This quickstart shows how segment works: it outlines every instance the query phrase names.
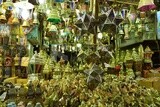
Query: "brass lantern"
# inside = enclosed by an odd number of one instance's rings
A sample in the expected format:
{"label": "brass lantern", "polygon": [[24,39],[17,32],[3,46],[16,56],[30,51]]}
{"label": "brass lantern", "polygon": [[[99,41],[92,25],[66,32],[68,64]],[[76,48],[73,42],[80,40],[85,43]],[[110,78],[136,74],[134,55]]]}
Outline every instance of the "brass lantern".
{"label": "brass lantern", "polygon": [[13,10],[13,14],[12,12],[13,16],[12,24],[19,24],[20,23],[18,17],[17,18],[17,14],[16,10]]}
{"label": "brass lantern", "polygon": [[6,11],[4,8],[0,7],[0,14],[1,12],[0,18],[0,22],[5,23],[7,20],[5,15]]}

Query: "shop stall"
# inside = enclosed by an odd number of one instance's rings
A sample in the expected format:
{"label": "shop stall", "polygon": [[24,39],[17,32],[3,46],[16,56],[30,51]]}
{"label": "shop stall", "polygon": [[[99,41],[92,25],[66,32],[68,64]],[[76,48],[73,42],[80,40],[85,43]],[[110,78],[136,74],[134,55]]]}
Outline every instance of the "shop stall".
{"label": "shop stall", "polygon": [[160,45],[159,41],[160,37],[159,24],[160,15],[159,8],[160,0],[1,0],[0,3],[0,81],[0,107],[83,107],[150,107],[160,107],[160,99],[159,94],[160,88],[159,84],[160,78]]}

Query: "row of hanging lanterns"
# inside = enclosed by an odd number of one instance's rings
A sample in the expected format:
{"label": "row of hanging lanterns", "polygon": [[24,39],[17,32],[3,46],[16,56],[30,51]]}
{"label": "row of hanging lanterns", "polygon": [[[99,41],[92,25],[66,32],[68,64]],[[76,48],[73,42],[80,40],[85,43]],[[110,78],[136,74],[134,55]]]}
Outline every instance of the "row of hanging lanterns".
{"label": "row of hanging lanterns", "polygon": [[[11,10],[12,12],[12,20],[11,24],[20,24],[19,19],[23,20],[23,22],[22,26],[25,27],[29,27],[30,25],[30,20],[32,20],[32,23],[35,24],[39,24],[38,17],[38,12],[44,12],[47,16],[47,21],[53,23],[51,24],[55,24],[61,22],[60,14],[59,13],[61,10],[59,12],[58,7],[58,6],[53,7],[53,0],[47,0],[49,1],[43,0],[36,0],[37,4],[39,4],[38,8],[36,7],[32,4],[27,1],[29,0],[20,0],[20,2],[17,2],[13,3],[12,0],[7,0],[6,2],[2,2],[1,4],[0,13],[1,13],[0,17],[0,21],[2,22],[6,22],[7,20],[5,16],[6,12],[6,10]],[[151,10],[156,8],[156,6],[153,1],[154,0],[140,0],[139,4],[138,5],[138,9],[145,12],[146,11]],[[64,3],[65,1],[63,0],[54,0],[54,3],[59,3],[61,7],[59,8],[63,9],[64,7],[63,1]],[[74,10],[75,3],[80,1],[76,0],[73,0],[69,2],[71,3],[70,4],[71,10],[73,9]],[[68,19],[64,17],[63,16],[63,19],[66,23]]]}
{"label": "row of hanging lanterns", "polygon": [[[27,1],[29,0],[21,0],[18,2],[13,3],[12,0],[8,0],[5,2],[2,1],[0,5],[0,21],[3,23],[7,22],[6,13],[7,10],[11,11],[12,17],[11,15],[12,19],[12,20],[10,24],[20,24],[19,19],[23,20],[23,22],[22,26],[27,27],[29,26],[29,22],[32,18],[33,20],[33,24],[37,24],[39,23],[38,18],[38,11],[43,12],[45,12],[46,15],[48,15],[47,21],[56,23],[60,22],[60,19],[59,14],[56,8],[55,10],[50,3],[54,3],[53,2],[52,0],[49,0],[49,3],[44,0],[39,0],[35,1],[39,4],[38,8],[36,7],[32,4]],[[55,0],[55,2],[64,2],[64,0]]]}

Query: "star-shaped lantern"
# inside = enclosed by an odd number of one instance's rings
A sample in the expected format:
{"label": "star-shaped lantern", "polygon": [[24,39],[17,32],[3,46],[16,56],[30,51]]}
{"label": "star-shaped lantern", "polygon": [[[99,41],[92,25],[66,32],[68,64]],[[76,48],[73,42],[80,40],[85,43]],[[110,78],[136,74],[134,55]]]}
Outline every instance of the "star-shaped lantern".
{"label": "star-shaped lantern", "polygon": [[86,58],[88,55],[89,54],[81,49],[78,54],[77,57],[84,58]]}
{"label": "star-shaped lantern", "polygon": [[84,73],[86,73],[88,75],[87,82],[88,83],[92,81],[92,80],[96,80],[98,82],[102,82],[102,77],[101,76],[103,72],[102,70],[98,65],[94,64],[93,64],[91,68],[84,71]]}
{"label": "star-shaped lantern", "polygon": [[113,27],[115,27],[114,20],[115,16],[114,11],[113,9],[109,9],[106,13],[103,13],[103,14],[99,16],[99,20],[100,24],[99,27],[101,31],[102,32],[106,32]]}
{"label": "star-shaped lantern", "polygon": [[120,11],[116,11],[112,8],[108,8],[108,9],[104,11],[104,9],[101,13],[103,14],[99,16],[99,27],[102,33],[103,32],[111,32],[115,31],[116,27],[116,25],[118,25],[123,21],[122,14]]}
{"label": "star-shaped lantern", "polygon": [[81,31],[81,35],[85,34],[86,33],[90,33],[95,34],[95,27],[97,22],[93,15],[91,14],[93,13],[87,13],[89,14],[77,12],[78,19],[75,24],[77,28],[78,27]]}

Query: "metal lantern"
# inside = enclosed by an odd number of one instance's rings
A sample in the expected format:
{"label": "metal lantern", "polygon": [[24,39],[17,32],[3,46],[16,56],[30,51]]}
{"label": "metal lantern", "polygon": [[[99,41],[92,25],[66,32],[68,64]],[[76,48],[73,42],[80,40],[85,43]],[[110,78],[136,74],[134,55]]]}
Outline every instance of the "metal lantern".
{"label": "metal lantern", "polygon": [[138,9],[141,11],[147,11],[152,10],[156,8],[156,6],[153,1],[154,0],[140,0],[139,4],[138,5]]}
{"label": "metal lantern", "polygon": [[28,20],[29,16],[29,10],[25,9],[24,9],[22,13],[22,17],[24,20],[22,26],[23,27],[29,27],[30,25]]}
{"label": "metal lantern", "polygon": [[33,11],[34,5],[28,2],[28,0],[22,0],[19,2],[14,3],[14,7],[19,8],[21,11],[21,13],[20,13],[23,20],[23,22],[22,26],[25,27],[29,27],[30,26],[29,21],[29,20],[31,16],[30,10],[32,10],[31,13]]}
{"label": "metal lantern", "polygon": [[6,10],[4,8],[0,7],[0,13],[2,13],[0,16],[0,22],[4,23],[7,22],[6,15],[5,17]]}
{"label": "metal lantern", "polygon": [[55,24],[60,22],[61,20],[61,18],[60,18],[58,10],[54,9],[53,8],[51,12],[48,16],[47,21],[52,22]]}
{"label": "metal lantern", "polygon": [[40,43],[40,39],[39,35],[38,26],[34,26],[30,32],[26,34],[27,38],[28,41],[33,45],[41,44]]}
{"label": "metal lantern", "polygon": [[17,14],[16,10],[13,10],[12,15],[13,13],[13,19],[11,23],[12,24],[19,24],[20,23],[18,17],[18,12]]}
{"label": "metal lantern", "polygon": [[37,24],[35,25],[39,24],[38,15],[37,10],[35,10],[33,14],[34,19],[33,20],[33,24]]}

